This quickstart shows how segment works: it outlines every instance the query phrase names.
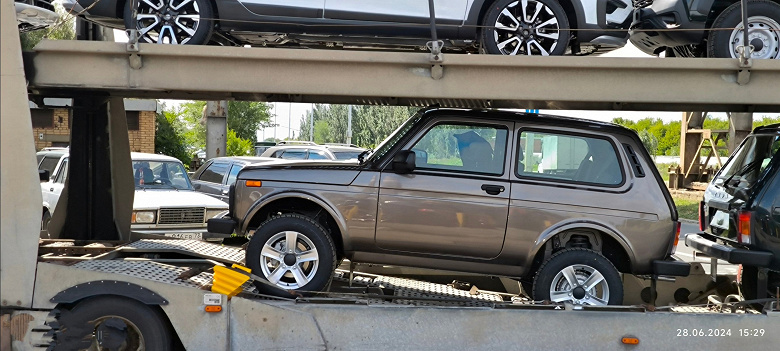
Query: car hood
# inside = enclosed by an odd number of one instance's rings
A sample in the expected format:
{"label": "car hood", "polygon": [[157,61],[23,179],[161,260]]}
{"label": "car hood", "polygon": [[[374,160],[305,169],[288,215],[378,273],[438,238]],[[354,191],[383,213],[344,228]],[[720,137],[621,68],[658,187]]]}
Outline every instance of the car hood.
{"label": "car hood", "polygon": [[202,193],[189,190],[175,190],[139,189],[135,191],[134,204],[134,209],[156,208],[167,207],[202,207],[220,209],[227,209],[227,203]]}
{"label": "car hood", "polygon": [[353,161],[300,161],[282,160],[278,162],[266,163],[247,166],[240,173],[238,178],[244,180],[248,179],[253,180],[310,183],[315,182],[319,184],[348,185],[356,178],[362,168],[359,164]]}

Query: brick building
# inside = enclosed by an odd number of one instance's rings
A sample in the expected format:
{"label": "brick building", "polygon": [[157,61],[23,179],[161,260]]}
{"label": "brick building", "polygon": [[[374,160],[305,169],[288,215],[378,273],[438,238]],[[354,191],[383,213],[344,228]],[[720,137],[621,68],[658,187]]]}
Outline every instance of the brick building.
{"label": "brick building", "polygon": [[[70,133],[72,117],[71,99],[62,99],[46,98],[47,107],[39,108],[34,103],[30,102],[34,141],[37,151],[47,147],[66,147],[70,145]],[[155,117],[158,107],[156,100],[148,100],[124,99],[127,118],[130,147],[130,151],[137,152],[154,153],[155,125]]]}

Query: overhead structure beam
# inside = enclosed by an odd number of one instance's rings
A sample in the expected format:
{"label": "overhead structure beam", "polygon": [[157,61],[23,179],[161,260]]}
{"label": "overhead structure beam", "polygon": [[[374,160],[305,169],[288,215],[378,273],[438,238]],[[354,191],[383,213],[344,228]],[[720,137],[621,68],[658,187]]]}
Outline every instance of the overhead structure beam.
{"label": "overhead structure beam", "polygon": [[409,105],[416,106],[438,103],[442,106],[549,109],[633,110],[757,112],[780,112],[777,84],[780,80],[780,60],[754,60],[749,84],[737,85],[738,59],[676,59],[577,57],[510,57],[487,55],[447,55],[442,62],[443,74],[440,79],[431,79],[431,63],[428,54],[420,53],[185,46],[139,44],[138,57],[127,51],[125,44],[101,42],[43,41],[25,59],[31,93],[53,96],[93,91],[107,92],[114,96],[209,100],[241,100],[365,104]]}

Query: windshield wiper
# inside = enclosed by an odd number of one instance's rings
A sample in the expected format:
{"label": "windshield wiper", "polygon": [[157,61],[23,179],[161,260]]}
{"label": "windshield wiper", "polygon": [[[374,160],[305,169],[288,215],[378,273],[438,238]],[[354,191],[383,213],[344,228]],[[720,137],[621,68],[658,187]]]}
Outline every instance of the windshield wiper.
{"label": "windshield wiper", "polygon": [[374,150],[372,149],[368,148],[370,149],[365,150],[362,152],[357,156],[359,163],[361,163],[361,165],[364,161],[364,158]]}
{"label": "windshield wiper", "polygon": [[730,176],[723,182],[724,188],[728,189],[730,181],[736,176],[742,176],[751,170],[757,165],[760,164],[761,159],[756,159],[745,165],[739,170]]}

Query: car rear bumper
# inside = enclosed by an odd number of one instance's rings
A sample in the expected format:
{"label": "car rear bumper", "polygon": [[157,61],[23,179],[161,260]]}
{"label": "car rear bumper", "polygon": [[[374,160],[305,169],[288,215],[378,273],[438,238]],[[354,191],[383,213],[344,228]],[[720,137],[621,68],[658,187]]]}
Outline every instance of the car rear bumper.
{"label": "car rear bumper", "polygon": [[208,232],[212,233],[231,234],[234,232],[237,226],[237,222],[235,219],[228,217],[221,218],[212,218],[207,221],[207,226]]}
{"label": "car rear bumper", "polygon": [[769,252],[743,249],[733,247],[717,243],[697,234],[688,234],[685,239],[686,245],[709,256],[713,257],[735,264],[742,264],[760,267],[767,267],[773,258],[773,254]]}
{"label": "car rear bumper", "polygon": [[673,0],[654,0],[652,4],[644,8],[635,8],[634,13],[634,18],[629,31],[631,43],[645,53],[653,55],[659,53],[668,47],[699,44],[703,40],[705,33],[705,22],[691,21],[683,1]]}

